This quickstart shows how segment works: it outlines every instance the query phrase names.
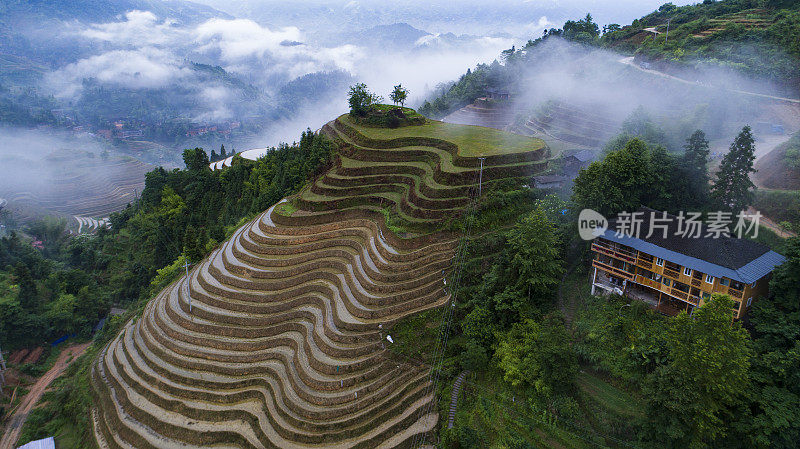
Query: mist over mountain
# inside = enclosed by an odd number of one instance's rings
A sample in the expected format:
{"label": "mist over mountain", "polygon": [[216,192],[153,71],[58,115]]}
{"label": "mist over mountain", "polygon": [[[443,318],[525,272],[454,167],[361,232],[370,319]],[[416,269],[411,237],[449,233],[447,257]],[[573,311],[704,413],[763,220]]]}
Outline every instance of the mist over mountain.
{"label": "mist over mountain", "polygon": [[[507,34],[526,40],[532,36],[537,38],[545,26],[563,23],[566,19],[583,16],[590,11],[600,23],[626,23],[656,8],[665,2],[657,0],[625,0],[612,2],[592,0],[499,0],[488,2],[478,0],[446,1],[437,0],[433,1],[407,0],[388,2],[377,0],[300,0],[289,2],[273,0],[198,0],[201,2],[240,17],[248,17],[260,23],[280,26],[295,25],[317,36],[328,36],[340,29],[365,29],[378,25],[388,25],[400,22],[434,33],[496,35]],[[679,5],[693,3],[683,0],[672,3]]]}
{"label": "mist over mountain", "polygon": [[[514,42],[508,37],[435,33],[403,23],[382,24],[368,20],[359,21],[364,27],[333,26],[323,30],[312,23],[326,14],[324,9],[315,10],[316,16],[303,14],[304,5],[297,4],[298,19],[287,13],[279,23],[260,22],[243,15],[238,17],[202,4],[173,0],[163,2],[147,0],[123,1],[89,0],[76,2],[4,1],[0,6],[0,23],[5,25],[0,35],[0,122],[17,126],[52,126],[103,135],[113,142],[139,140],[177,149],[189,146],[211,146],[223,143],[235,146],[278,144],[273,130],[290,128],[292,136],[309,126],[321,126],[329,115],[345,108],[346,87],[356,81],[367,82],[384,95],[398,82],[411,88],[411,102],[424,98],[432,86],[455,77],[476,63],[490,62]],[[179,151],[135,154],[155,162],[178,159]],[[322,31],[331,38],[321,39]]]}

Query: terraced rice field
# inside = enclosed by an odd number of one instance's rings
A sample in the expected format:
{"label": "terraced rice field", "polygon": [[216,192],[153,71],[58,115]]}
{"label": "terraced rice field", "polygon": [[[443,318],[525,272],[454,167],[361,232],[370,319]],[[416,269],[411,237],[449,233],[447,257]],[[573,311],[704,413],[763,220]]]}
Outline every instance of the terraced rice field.
{"label": "terraced rice field", "polygon": [[[474,191],[480,160],[462,155],[478,151],[431,137],[420,137],[425,131],[412,126],[391,131],[353,127],[344,116],[321,129],[339,146],[336,164],[295,197],[272,207],[243,227],[193,270],[150,301],[140,318],[131,322],[101,353],[92,371],[92,382],[98,401],[94,416],[96,437],[101,448],[311,448],[375,448],[410,447],[413,436],[433,431],[439,421],[428,377],[430,367],[395,357],[385,346],[391,344],[384,338],[394,322],[415,313],[445,305],[451,299],[443,284],[461,236],[440,231],[397,236],[387,226],[381,211],[391,207],[410,227],[433,229],[447,219],[462,214]],[[547,149],[540,140],[511,138],[517,146],[490,149],[484,137],[484,181],[534,174],[546,168]],[[466,126],[460,141],[475,139],[478,133]],[[458,127],[447,125],[451,136],[458,136]]]}
{"label": "terraced rice field", "polygon": [[556,102],[545,105],[542,111],[533,115],[522,125],[521,129],[513,130],[524,135],[542,135],[562,141],[572,145],[587,148],[597,148],[603,145],[607,139],[614,135],[619,130],[621,123],[611,121],[607,117],[592,111],[592,107],[572,105]]}
{"label": "terraced rice field", "polygon": [[488,127],[500,130],[504,130],[513,122],[515,111],[507,105],[501,104],[495,104],[488,100],[484,99],[478,99],[473,103],[466,106],[445,117],[443,121],[449,123]]}
{"label": "terraced rice field", "polygon": [[769,28],[774,22],[772,11],[757,8],[746,10],[731,14],[725,15],[707,21],[711,27],[693,35],[693,37],[701,38],[705,38],[724,30],[730,24],[735,24],[743,26],[746,30],[753,30]]}
{"label": "terraced rice field", "polygon": [[37,181],[22,183],[15,181],[5,185],[0,179],[0,194],[9,200],[10,206],[19,210],[18,216],[49,214],[101,218],[120,210],[135,200],[137,191],[141,192],[144,186],[145,174],[153,168],[140,161],[130,158],[116,158],[107,160],[97,157],[54,155],[45,160],[41,166],[31,168],[33,174],[29,178]]}
{"label": "terraced rice field", "polygon": [[102,227],[108,226],[109,222],[108,218],[97,219],[89,217],[76,216],[72,217],[77,221],[77,232],[80,234],[90,234],[98,231]]}

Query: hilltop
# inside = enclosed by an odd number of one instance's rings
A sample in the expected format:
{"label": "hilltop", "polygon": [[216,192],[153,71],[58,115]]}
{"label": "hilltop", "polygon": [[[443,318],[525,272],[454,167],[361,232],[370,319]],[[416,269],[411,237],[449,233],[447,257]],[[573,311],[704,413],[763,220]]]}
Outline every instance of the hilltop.
{"label": "hilltop", "polygon": [[676,67],[707,68],[715,66],[730,68],[751,75],[769,78],[784,85],[796,94],[800,89],[800,48],[797,44],[800,40],[800,4],[792,1],[778,0],[759,2],[744,0],[705,1],[695,5],[677,7],[669,3],[624,27],[614,26],[614,30],[602,35],[602,45],[616,50],[634,54],[639,58],[656,63],[663,67]]}
{"label": "hilltop", "polygon": [[[445,287],[456,279],[454,260],[463,249],[463,231],[455,224],[470,211],[480,181],[484,190],[503,181],[521,181],[547,168],[548,149],[542,141],[490,130],[420,119],[409,110],[393,129],[358,123],[345,114],[325,125],[319,135],[304,134],[303,139],[332,141],[336,152],[327,167],[296,194],[284,199],[242,226],[194,267],[188,278],[180,277],[149,301],[140,316],[126,324],[119,335],[101,351],[92,371],[92,383],[97,399],[94,415],[95,435],[100,446],[113,448],[198,447],[230,445],[245,447],[403,447],[437,429],[439,411],[430,364],[394,353],[389,344],[411,344],[395,333],[395,322],[449,304],[453,293]],[[241,160],[221,171],[233,174],[241,164],[259,163]]]}

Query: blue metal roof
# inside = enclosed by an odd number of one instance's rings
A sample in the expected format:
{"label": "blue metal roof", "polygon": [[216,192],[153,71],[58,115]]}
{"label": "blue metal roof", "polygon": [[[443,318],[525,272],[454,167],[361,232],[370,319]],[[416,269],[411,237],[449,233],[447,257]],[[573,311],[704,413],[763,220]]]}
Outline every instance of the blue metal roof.
{"label": "blue metal roof", "polygon": [[773,271],[776,266],[780,265],[785,261],[785,257],[771,250],[737,269],[732,269],[666,249],[643,240],[625,235],[618,237],[616,231],[609,229],[603,233],[602,238],[622,244],[643,252],[716,277],[725,277],[748,284],[755,282]]}

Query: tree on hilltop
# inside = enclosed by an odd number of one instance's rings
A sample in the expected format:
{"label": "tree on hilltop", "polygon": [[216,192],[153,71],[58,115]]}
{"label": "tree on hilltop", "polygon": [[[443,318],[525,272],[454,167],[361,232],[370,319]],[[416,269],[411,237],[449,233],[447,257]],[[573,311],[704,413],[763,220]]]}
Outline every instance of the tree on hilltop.
{"label": "tree on hilltop", "polygon": [[365,83],[359,83],[350,87],[348,99],[351,114],[359,116],[363,116],[367,114],[373,105],[381,101],[381,97],[369,91]]}
{"label": "tree on hilltop", "polygon": [[754,140],[749,126],[745,126],[730,146],[730,151],[724,156],[711,193],[712,197],[720,208],[736,213],[745,209],[753,200],[755,186],[750,178],[750,174],[754,172],[755,149]]}
{"label": "tree on hilltop", "polygon": [[404,88],[401,84],[397,84],[390,95],[391,100],[395,105],[399,104],[403,107],[409,93],[408,89]]}
{"label": "tree on hilltop", "polygon": [[587,13],[585,18],[577,21],[567,20],[563,27],[563,35],[568,39],[584,42],[590,42],[599,37],[600,33],[599,25],[593,21],[592,15]]}

